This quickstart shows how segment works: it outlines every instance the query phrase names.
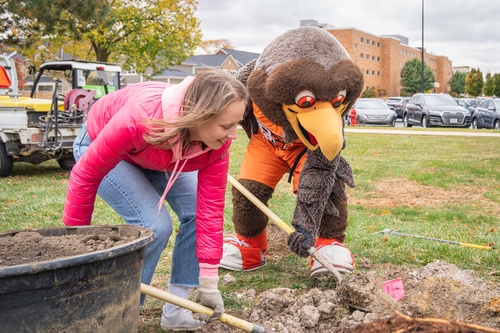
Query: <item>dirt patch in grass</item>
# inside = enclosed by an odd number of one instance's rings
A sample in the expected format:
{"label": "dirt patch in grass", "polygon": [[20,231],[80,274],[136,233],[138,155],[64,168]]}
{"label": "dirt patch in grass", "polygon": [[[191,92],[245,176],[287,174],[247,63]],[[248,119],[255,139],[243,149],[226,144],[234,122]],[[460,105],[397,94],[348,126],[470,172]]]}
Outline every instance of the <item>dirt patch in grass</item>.
{"label": "dirt patch in grass", "polygon": [[417,182],[402,178],[394,178],[390,179],[384,179],[377,182],[375,189],[367,193],[365,197],[357,197],[354,190],[348,189],[349,198],[348,203],[353,204],[362,205],[368,207],[396,207],[400,206],[423,207],[432,207],[444,205],[475,205],[488,215],[500,215],[500,204],[489,200],[483,196],[485,191],[482,187],[465,187],[458,189],[447,190],[437,187],[422,185]]}
{"label": "dirt patch in grass", "polygon": [[[254,324],[276,332],[291,333],[348,332],[451,332],[459,333],[472,332],[500,332],[500,286],[486,282],[470,271],[465,271],[444,262],[437,261],[419,269],[409,269],[397,267],[375,267],[369,272],[359,271],[347,278],[337,288],[320,287],[301,292],[287,288],[277,288],[255,295],[255,291],[247,290],[244,296],[256,302],[252,308],[246,308],[240,312],[227,313]],[[402,280],[404,291],[404,297],[397,301],[391,296],[383,292],[382,283],[397,278]],[[211,322],[198,332],[242,332],[242,330],[220,322]]]}
{"label": "dirt patch in grass", "polygon": [[[252,289],[243,289],[238,293],[254,305],[239,311],[227,309],[226,313],[272,331],[285,333],[356,332],[376,333],[381,332],[453,332],[457,333],[476,332],[500,332],[500,285],[485,280],[472,271],[460,269],[454,265],[439,260],[420,268],[414,269],[389,265],[372,265],[364,260],[362,268],[344,279],[340,285],[326,278],[317,281],[316,287],[308,290],[298,290],[286,288],[276,288],[259,293]],[[269,260],[278,260],[290,254],[285,242],[286,233],[276,225],[270,224],[268,228]],[[243,332],[243,330],[215,320],[198,331],[202,333],[217,332],[224,333]],[[142,314],[142,322],[155,322],[159,325],[142,326],[141,332],[159,332],[160,311],[149,311]],[[404,297],[398,300],[383,290],[383,282],[401,279],[402,287],[397,289],[404,292]],[[239,283],[226,272],[222,283]]]}
{"label": "dirt patch in grass", "polygon": [[[347,333],[364,332],[369,333],[404,332],[440,332],[444,333],[493,332],[500,333],[500,287],[497,276],[500,272],[491,272],[493,277],[488,281],[473,271],[463,270],[454,265],[441,261],[436,261],[420,268],[411,268],[389,265],[374,265],[363,259],[354,274],[345,278],[340,285],[327,278],[317,281],[314,288],[304,289],[275,288],[261,293],[244,287],[237,293],[254,305],[239,311],[228,309],[226,313],[272,331],[287,333],[308,333],[331,332]],[[392,207],[401,206],[430,207],[451,204],[477,205],[487,214],[500,214],[500,205],[484,198],[482,188],[468,188],[449,190],[423,185],[404,179],[386,179],[378,183],[375,189],[362,198],[355,196],[355,191],[349,190],[349,203],[373,207]],[[280,260],[291,253],[286,244],[286,233],[279,227],[271,223],[268,227],[268,260]],[[228,333],[244,331],[215,320],[198,331],[202,333],[215,332]],[[401,280],[404,297],[398,300],[383,290],[384,281]],[[225,272],[223,283],[239,283],[229,273]],[[159,322],[159,312],[154,312],[158,317],[147,319]],[[158,330],[140,330],[140,332],[158,332]]]}
{"label": "dirt patch in grass", "polygon": [[[500,287],[497,276],[500,272],[491,272],[495,277],[489,283],[475,272],[462,269],[442,261],[437,261],[420,268],[410,268],[388,265],[373,265],[363,260],[356,271],[339,285],[327,280],[318,281],[316,288],[298,290],[286,288],[276,288],[259,293],[252,289],[242,289],[237,293],[254,305],[239,311],[228,309],[227,313],[275,332],[298,333],[339,332],[345,333],[364,332],[369,333],[404,332],[453,332],[457,333],[476,332],[500,332]],[[383,180],[363,198],[355,197],[355,191],[349,190],[349,203],[372,207],[394,207],[398,206],[433,207],[444,205],[475,205],[486,214],[500,215],[500,205],[485,198],[483,189],[474,187],[446,190],[437,187],[421,185],[415,182],[400,178]],[[268,260],[280,260],[291,253],[286,244],[286,233],[276,225],[268,224]],[[404,298],[397,300],[383,291],[382,283],[400,278],[404,291]],[[242,332],[242,330],[215,320],[197,332]],[[227,278],[223,283],[239,283],[236,279]],[[159,323],[159,317],[154,319]]]}

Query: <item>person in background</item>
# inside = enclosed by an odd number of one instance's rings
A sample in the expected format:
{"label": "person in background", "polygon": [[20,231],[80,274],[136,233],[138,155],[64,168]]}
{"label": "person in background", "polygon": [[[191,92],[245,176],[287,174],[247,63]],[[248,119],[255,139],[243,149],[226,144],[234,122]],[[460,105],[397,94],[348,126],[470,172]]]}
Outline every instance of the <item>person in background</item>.
{"label": "person in background", "polygon": [[[154,240],[146,246],[141,282],[149,285],[162,252],[166,247],[173,230],[171,217],[164,203],[165,199],[180,221],[173,249],[171,273],[168,288],[170,293],[187,299],[192,287],[199,287],[195,295],[195,302],[214,308],[212,318],[193,318],[191,312],[166,302],[160,325],[166,330],[196,330],[208,320],[220,317],[224,311],[224,304],[218,288],[218,267],[222,256],[224,207],[230,144],[236,137],[237,124],[242,120],[248,97],[244,85],[230,75],[219,70],[212,70],[185,78],[178,86],[160,82],[145,82],[134,84],[100,98],[92,107],[73,145],[76,162],[70,175],[64,206],[63,221],[68,226],[90,225],[97,194],[129,224],[149,228],[154,232]],[[145,295],[141,295],[140,305],[144,305]]]}

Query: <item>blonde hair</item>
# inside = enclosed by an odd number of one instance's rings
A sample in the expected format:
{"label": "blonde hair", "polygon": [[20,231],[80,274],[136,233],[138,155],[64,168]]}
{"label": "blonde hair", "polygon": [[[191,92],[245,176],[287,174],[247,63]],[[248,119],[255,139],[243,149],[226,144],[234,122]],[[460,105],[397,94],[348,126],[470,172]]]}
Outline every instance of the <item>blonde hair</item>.
{"label": "blonde hair", "polygon": [[[150,120],[145,123],[147,128],[144,138],[148,143],[164,149],[167,149],[180,142],[185,146],[190,142],[190,130],[210,121],[217,117],[234,101],[244,101],[246,105],[248,98],[248,94],[244,85],[234,77],[227,73],[220,70],[207,70],[196,75],[193,81],[186,91],[182,107],[182,114],[180,118],[174,119],[170,119]],[[168,131],[163,130],[167,127]]]}

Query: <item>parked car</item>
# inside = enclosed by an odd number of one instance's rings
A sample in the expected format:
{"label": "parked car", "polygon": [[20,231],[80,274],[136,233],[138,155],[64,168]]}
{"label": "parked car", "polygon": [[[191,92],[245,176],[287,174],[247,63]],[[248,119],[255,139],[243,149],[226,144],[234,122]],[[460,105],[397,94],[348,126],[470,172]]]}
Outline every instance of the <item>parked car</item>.
{"label": "parked car", "polygon": [[389,109],[394,109],[394,106],[398,104],[401,104],[401,101],[406,97],[388,97],[386,100],[387,105],[391,108]]}
{"label": "parked car", "polygon": [[350,112],[355,113],[356,115],[356,120],[358,125],[378,125],[395,126],[395,122],[397,118],[396,113],[392,110],[389,107],[384,100],[375,98],[359,98],[355,103]]}
{"label": "parked car", "polygon": [[472,114],[474,112],[475,106],[470,105],[469,102],[463,99],[459,98],[454,98],[455,102],[456,100],[457,105],[461,106],[467,109]]}
{"label": "parked car", "polygon": [[459,99],[464,101],[468,103],[470,106],[477,107],[482,100],[481,98],[459,98]]}
{"label": "parked car", "polygon": [[406,106],[410,99],[410,97],[403,97],[399,103],[392,104],[391,110],[392,109],[396,112],[397,118],[402,119],[403,117],[403,112]]}
{"label": "parked car", "polygon": [[475,110],[472,117],[472,123],[471,127],[474,129],[481,128],[492,128],[500,131],[500,98],[494,98],[492,99],[488,99],[482,100]]}
{"label": "parked car", "polygon": [[429,94],[417,93],[412,96],[403,113],[403,122],[405,127],[410,127],[414,125],[418,125],[424,128],[433,126],[444,127],[462,127],[466,128],[470,127],[471,121],[471,113],[466,109],[458,105],[454,99],[448,94]]}

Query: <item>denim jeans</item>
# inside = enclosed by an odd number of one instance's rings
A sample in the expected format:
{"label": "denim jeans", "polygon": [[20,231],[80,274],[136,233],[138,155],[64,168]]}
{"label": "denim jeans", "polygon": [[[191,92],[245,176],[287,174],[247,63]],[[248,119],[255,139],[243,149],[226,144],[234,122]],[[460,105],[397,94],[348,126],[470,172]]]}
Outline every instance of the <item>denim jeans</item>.
{"label": "denim jeans", "polygon": [[[173,230],[171,217],[168,210],[164,205],[158,214],[158,204],[165,189],[170,174],[166,172],[143,169],[126,161],[122,161],[103,178],[98,190],[98,195],[124,219],[125,223],[148,228],[154,232],[154,240],[146,246],[142,274],[142,282],[149,285],[162,252],[166,247]],[[195,219],[197,194],[197,172],[182,172],[166,195],[166,200],[170,207],[177,215],[180,223],[173,248],[171,274],[169,283],[191,287],[198,286],[199,267],[196,255],[196,223]],[[85,123],[81,129],[73,145],[73,151],[76,161],[80,158],[91,143]],[[144,295],[141,295],[141,305],[144,305]]]}

